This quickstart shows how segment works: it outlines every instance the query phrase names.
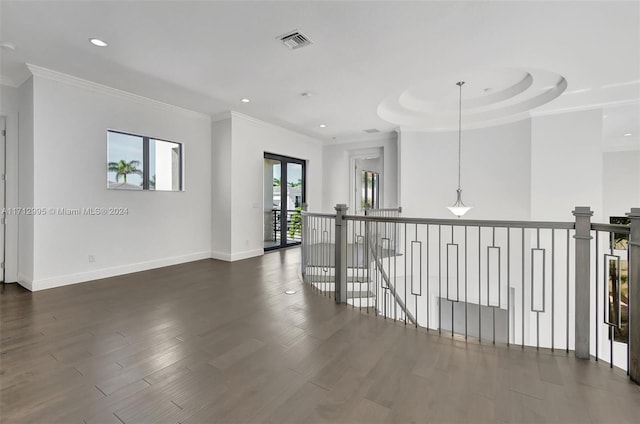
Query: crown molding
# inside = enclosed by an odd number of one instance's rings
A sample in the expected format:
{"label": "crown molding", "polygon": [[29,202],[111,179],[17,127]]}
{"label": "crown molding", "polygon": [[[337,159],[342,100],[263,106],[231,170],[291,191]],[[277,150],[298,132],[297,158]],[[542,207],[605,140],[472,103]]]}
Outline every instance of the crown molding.
{"label": "crown molding", "polygon": [[398,134],[398,129],[394,129],[389,131],[382,131],[378,133],[366,134],[353,134],[340,137],[336,137],[336,138],[333,142],[328,144],[328,146],[333,146],[347,144],[370,143],[377,143],[392,142],[397,140]]}
{"label": "crown molding", "polygon": [[23,81],[19,84],[14,80],[3,75],[0,75],[0,85],[1,85],[14,88],[18,88],[24,81]]}
{"label": "crown molding", "polygon": [[2,75],[0,75],[0,85],[16,88],[18,87],[13,80],[10,79]]}
{"label": "crown molding", "polygon": [[212,115],[211,118],[212,123],[214,122],[218,122],[230,119],[232,118],[232,112],[230,111],[225,111],[220,113]]}
{"label": "crown molding", "polygon": [[18,88],[24,84],[26,82],[32,77],[32,75],[29,71],[25,65],[24,70],[21,74],[18,79],[14,80],[15,81]]}
{"label": "crown molding", "polygon": [[30,72],[34,76],[51,80],[95,92],[112,96],[165,110],[177,112],[209,120],[211,119],[210,115],[163,102],[139,95],[97,83],[77,77],[49,69],[28,63],[26,65]]}

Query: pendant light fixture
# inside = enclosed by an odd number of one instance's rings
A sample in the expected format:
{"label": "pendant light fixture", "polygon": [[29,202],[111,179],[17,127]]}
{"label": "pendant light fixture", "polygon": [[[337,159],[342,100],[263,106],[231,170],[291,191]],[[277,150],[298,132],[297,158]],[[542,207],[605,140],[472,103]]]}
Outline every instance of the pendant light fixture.
{"label": "pendant light fixture", "polygon": [[463,202],[461,196],[462,191],[461,186],[461,127],[462,91],[462,87],[465,83],[464,81],[460,81],[455,84],[459,87],[459,118],[458,141],[458,186],[456,191],[457,193],[457,199],[453,206],[447,208],[459,218],[466,214],[472,207],[466,206]]}

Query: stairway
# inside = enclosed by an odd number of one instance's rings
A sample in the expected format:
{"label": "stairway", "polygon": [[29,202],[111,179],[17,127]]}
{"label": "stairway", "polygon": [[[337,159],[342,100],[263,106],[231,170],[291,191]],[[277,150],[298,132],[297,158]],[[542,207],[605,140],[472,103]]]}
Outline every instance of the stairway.
{"label": "stairway", "polygon": [[[374,308],[376,304],[376,297],[373,288],[373,283],[367,280],[366,269],[360,268],[347,268],[347,269],[347,304],[361,308]],[[332,267],[307,266],[305,273],[305,280],[315,288],[332,297],[334,296],[335,288],[335,279],[334,275],[335,269]]]}

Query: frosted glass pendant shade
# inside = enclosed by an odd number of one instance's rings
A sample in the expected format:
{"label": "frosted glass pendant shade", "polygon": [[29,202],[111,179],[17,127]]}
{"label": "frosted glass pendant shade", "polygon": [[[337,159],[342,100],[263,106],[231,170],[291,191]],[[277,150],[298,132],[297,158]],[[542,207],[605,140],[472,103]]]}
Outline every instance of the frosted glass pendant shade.
{"label": "frosted glass pendant shade", "polygon": [[451,206],[447,208],[455,215],[459,218],[465,215],[472,207],[467,206],[462,202],[461,195],[462,189],[458,188],[457,191],[457,198],[456,202]]}

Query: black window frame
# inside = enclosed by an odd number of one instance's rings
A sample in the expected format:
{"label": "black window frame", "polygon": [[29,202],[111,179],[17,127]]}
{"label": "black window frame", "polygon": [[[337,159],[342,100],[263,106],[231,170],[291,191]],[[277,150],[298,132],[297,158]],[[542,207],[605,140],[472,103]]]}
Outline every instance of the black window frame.
{"label": "black window frame", "polygon": [[[142,179],[142,191],[184,192],[183,170],[184,164],[183,152],[184,153],[183,143],[164,139],[136,134],[119,130],[107,129],[107,150],[108,148],[109,133],[115,133],[133,137],[142,138],[143,145],[142,172],[143,172]],[[179,169],[178,173],[179,183],[179,190],[158,190],[149,188],[150,172],[148,164],[150,163],[150,151],[149,144],[151,140],[165,142],[179,145]],[[114,188],[112,189],[116,190],[118,189]]]}
{"label": "black window frame", "polygon": [[[306,201],[307,179],[306,170],[307,164],[307,160],[268,152],[264,152],[263,158],[282,162],[281,163],[281,204],[280,208],[281,214],[281,224],[279,229],[281,241],[279,245],[264,248],[265,251],[269,251],[293,246],[302,244],[299,242],[287,243],[287,225],[282,225],[282,220],[286,220],[286,212],[289,210],[285,207],[283,210],[283,196],[282,187],[286,187],[289,182],[287,172],[287,164],[291,163],[301,165],[302,169],[301,188],[301,207]],[[282,216],[284,210],[285,217]]]}

